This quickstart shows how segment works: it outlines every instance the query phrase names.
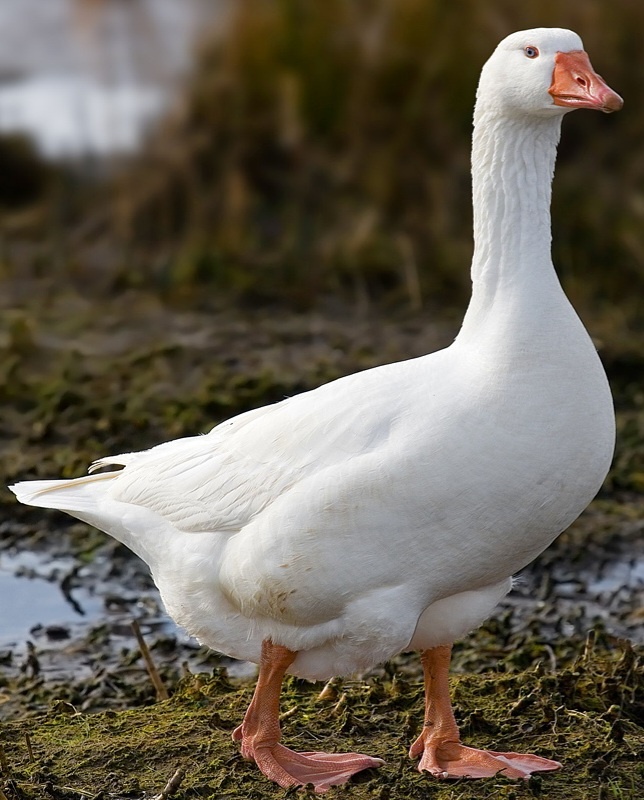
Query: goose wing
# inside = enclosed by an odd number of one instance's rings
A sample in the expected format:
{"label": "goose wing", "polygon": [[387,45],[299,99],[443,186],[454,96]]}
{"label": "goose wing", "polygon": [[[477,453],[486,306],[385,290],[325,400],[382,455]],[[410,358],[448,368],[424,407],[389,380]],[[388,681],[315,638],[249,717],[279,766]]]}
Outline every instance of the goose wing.
{"label": "goose wing", "polygon": [[378,380],[372,373],[386,369],[380,368],[348,377],[273,405],[249,412],[218,425],[209,434],[171,441],[142,452],[107,458],[95,463],[94,468],[115,464],[125,466],[109,486],[110,496],[115,500],[141,506],[162,516],[180,530],[188,532],[239,531],[275,500],[315,472],[340,466],[345,470],[352,459],[358,468],[359,459],[387,440],[398,404],[395,399],[400,393],[379,383],[377,395],[370,391]]}

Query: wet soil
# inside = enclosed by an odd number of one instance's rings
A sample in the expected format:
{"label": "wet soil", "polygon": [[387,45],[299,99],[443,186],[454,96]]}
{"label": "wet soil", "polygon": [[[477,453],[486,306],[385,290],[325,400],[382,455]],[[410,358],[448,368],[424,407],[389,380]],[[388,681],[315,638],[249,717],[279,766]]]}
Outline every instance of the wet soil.
{"label": "wet soil", "polygon": [[[615,465],[600,496],[580,519],[521,576],[514,590],[491,620],[455,648],[453,668],[457,713],[469,742],[497,749],[526,749],[565,761],[565,771],[517,785],[505,780],[440,784],[416,773],[404,754],[422,718],[419,665],[413,656],[404,656],[366,676],[337,685],[333,702],[316,701],[319,687],[291,680],[284,703],[286,739],[305,750],[313,737],[332,749],[353,747],[386,758],[386,768],[362,776],[344,792],[356,797],[393,798],[637,798],[644,797],[641,646],[644,642],[644,500],[644,399],[638,384],[644,359],[631,347],[601,350],[616,392],[619,436]],[[18,506],[8,492],[0,491],[0,738],[5,755],[0,786],[8,798],[142,797],[159,792],[178,766],[187,772],[177,796],[270,797],[283,796],[240,759],[229,735],[248,701],[253,669],[199,647],[168,621],[145,566],[116,542],[62,515]],[[132,296],[98,307],[75,296],[57,296],[4,308],[0,330],[0,466],[5,479],[80,475],[97,456],[147,447],[167,438],[205,431],[223,418],[374,364],[418,355],[449,343],[458,325],[429,315],[355,314],[340,308],[321,314],[171,312],[149,297]],[[137,618],[172,699],[158,704],[130,626]],[[20,617],[21,603],[31,609],[31,616]],[[33,610],[42,595],[40,620]]]}

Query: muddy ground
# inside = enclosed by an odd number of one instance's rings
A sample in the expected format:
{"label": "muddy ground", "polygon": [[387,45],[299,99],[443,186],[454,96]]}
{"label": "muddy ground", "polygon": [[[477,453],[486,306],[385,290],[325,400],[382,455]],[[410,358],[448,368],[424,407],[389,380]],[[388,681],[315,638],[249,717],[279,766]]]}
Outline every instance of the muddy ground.
{"label": "muddy ground", "polygon": [[[457,715],[469,742],[495,749],[531,750],[564,761],[564,771],[516,785],[504,779],[443,784],[417,774],[404,753],[422,720],[420,676],[416,658],[406,655],[369,675],[339,683],[331,700],[317,701],[318,687],[292,680],[283,699],[285,739],[296,747],[356,748],[385,758],[387,766],[333,792],[355,797],[391,798],[643,798],[644,709],[641,646],[644,642],[644,500],[644,397],[638,385],[644,361],[630,342],[600,347],[616,393],[619,436],[615,465],[600,496],[580,519],[528,569],[493,619],[454,649],[454,692]],[[250,697],[252,669],[200,648],[167,623],[145,567],[119,544],[61,515],[17,506],[8,492],[0,490],[0,554],[27,569],[19,558],[27,551],[37,559],[30,568],[34,587],[46,582],[58,588],[72,611],[62,624],[35,625],[23,639],[0,642],[0,786],[7,798],[148,797],[159,793],[178,767],[186,771],[176,797],[282,797],[285,793],[262,780],[239,756],[229,736]],[[434,321],[430,315],[355,314],[345,308],[304,315],[169,311],[149,297],[132,296],[99,307],[76,296],[57,296],[37,301],[6,302],[0,332],[0,459],[5,482],[20,478],[80,475],[100,455],[142,448],[168,438],[204,431],[227,416],[293,394],[357,369],[421,354],[450,342],[458,321]],[[130,626],[137,618],[172,699],[158,704]],[[0,597],[2,615],[11,614],[11,597]],[[83,616],[83,605],[91,601],[94,613]]]}

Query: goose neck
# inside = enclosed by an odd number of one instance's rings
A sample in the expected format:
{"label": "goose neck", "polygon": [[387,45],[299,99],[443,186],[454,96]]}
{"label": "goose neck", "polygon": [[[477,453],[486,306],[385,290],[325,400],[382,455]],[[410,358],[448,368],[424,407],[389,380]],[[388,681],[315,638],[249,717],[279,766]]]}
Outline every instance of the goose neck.
{"label": "goose neck", "polygon": [[509,118],[481,113],[475,116],[472,156],[472,166],[475,246],[472,267],[473,293],[482,293],[488,298],[523,283],[538,272],[540,282],[545,280],[543,273],[552,273],[550,207],[552,181],[562,117],[532,118]]}

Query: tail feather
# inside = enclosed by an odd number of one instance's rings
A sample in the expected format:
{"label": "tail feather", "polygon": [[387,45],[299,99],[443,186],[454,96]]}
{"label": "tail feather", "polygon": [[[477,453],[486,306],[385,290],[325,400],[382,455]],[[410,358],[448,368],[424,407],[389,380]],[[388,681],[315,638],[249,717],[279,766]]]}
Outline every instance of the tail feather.
{"label": "tail feather", "polygon": [[45,480],[23,481],[8,487],[19,501],[27,505],[59,509],[66,511],[90,511],[96,508],[97,494],[102,493],[105,487],[96,485],[113,479],[120,473],[116,472],[109,472],[95,474],[69,480]]}

